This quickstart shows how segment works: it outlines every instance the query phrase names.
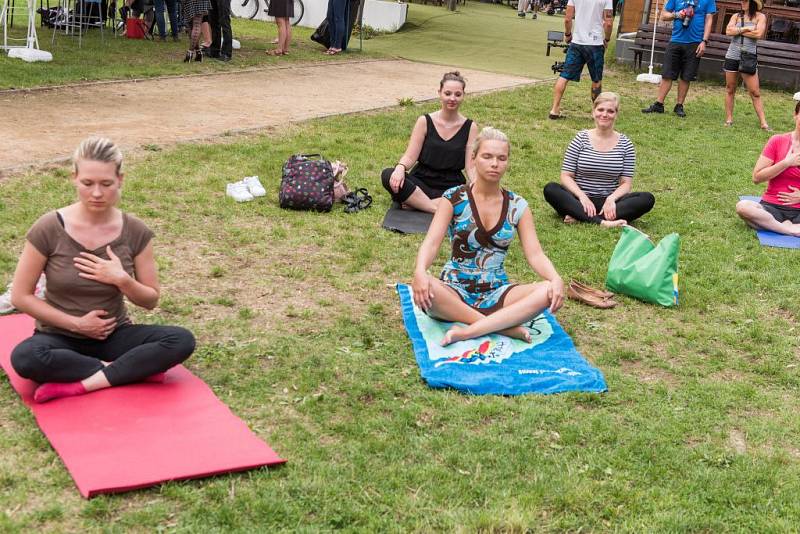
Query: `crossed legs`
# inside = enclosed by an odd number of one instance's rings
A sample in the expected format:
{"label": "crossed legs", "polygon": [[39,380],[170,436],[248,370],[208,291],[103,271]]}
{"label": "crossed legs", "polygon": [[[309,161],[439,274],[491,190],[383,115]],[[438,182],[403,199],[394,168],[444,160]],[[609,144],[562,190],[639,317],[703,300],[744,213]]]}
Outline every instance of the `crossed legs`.
{"label": "crossed legs", "polygon": [[40,402],[63,396],[71,396],[109,387],[141,381],[163,372],[186,359],[193,352],[195,344],[194,338],[190,332],[180,327],[153,325],[132,325],[119,328],[105,340],[78,339],[52,334],[37,333],[21,343],[13,350],[11,357],[12,366],[19,375],[42,384],[37,390],[34,399]]}
{"label": "crossed legs", "polygon": [[751,227],[755,229],[762,229],[793,236],[800,237],[800,224],[796,224],[789,220],[778,222],[775,217],[763,208],[759,203],[748,200],[740,200],[736,206],[736,213]]}
{"label": "crossed legs", "polygon": [[397,192],[393,191],[390,184],[391,175],[394,170],[393,168],[388,168],[383,170],[381,175],[382,185],[392,197],[392,199],[402,204],[404,208],[414,209],[420,211],[431,213],[435,213],[438,203],[442,199],[432,197],[435,195],[441,196],[441,192],[428,187],[423,183],[407,173],[403,184]]}
{"label": "crossed legs", "polygon": [[453,326],[445,335],[441,345],[447,345],[457,341],[469,339],[496,332],[525,341],[530,341],[530,335],[522,324],[539,315],[550,303],[548,295],[548,284],[544,282],[514,286],[507,292],[501,309],[489,315],[485,315],[464,303],[455,291],[439,280],[430,275],[430,281],[433,292],[432,306],[427,312],[433,317],[447,321],[464,323],[469,326]]}

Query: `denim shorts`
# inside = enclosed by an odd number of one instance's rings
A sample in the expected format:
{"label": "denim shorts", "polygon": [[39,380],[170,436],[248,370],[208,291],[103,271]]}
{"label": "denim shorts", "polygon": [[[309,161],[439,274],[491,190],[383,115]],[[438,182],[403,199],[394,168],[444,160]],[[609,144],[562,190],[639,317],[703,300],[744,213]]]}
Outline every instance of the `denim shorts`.
{"label": "denim shorts", "polygon": [[567,51],[564,68],[559,76],[570,81],[580,81],[581,73],[585,64],[587,66],[591,80],[596,83],[602,81],[604,62],[605,47],[602,45],[582,45],[571,43]]}

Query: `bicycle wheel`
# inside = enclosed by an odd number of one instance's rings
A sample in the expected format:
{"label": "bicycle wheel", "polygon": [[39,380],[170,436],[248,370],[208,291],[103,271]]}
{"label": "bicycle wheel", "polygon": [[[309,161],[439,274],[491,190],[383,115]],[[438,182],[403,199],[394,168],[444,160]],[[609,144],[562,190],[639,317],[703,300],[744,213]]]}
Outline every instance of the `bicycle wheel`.
{"label": "bicycle wheel", "polygon": [[231,0],[231,13],[235,16],[240,18],[253,19],[258,12],[259,6],[259,0]]}
{"label": "bicycle wheel", "polygon": [[290,22],[292,26],[297,26],[304,14],[304,5],[302,0],[293,0],[294,10],[294,16],[290,18]]}

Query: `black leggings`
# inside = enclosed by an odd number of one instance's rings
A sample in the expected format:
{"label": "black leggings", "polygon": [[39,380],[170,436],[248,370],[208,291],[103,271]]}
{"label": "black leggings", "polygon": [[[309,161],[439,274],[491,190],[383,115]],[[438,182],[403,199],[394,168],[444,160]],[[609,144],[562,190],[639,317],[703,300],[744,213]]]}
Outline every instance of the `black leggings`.
{"label": "black leggings", "polygon": [[389,193],[394,201],[401,203],[405,202],[412,194],[417,187],[427,196],[432,199],[440,198],[444,192],[452,186],[448,186],[444,189],[439,189],[432,187],[413,175],[406,173],[404,182],[400,189],[397,193],[393,192],[390,185],[390,177],[396,168],[387,168],[382,171],[381,176],[382,185]]}
{"label": "black leggings", "polygon": [[[580,221],[598,224],[605,219],[602,213],[602,208],[607,196],[588,196],[598,211],[596,216],[588,217],[578,198],[560,184],[551,182],[544,187],[544,196],[546,200],[558,213],[562,217],[568,215]],[[652,210],[655,202],[654,196],[647,192],[635,192],[624,195],[616,200],[616,206],[617,218],[630,222],[642,216]]]}
{"label": "black leggings", "polygon": [[[58,334],[49,334],[36,331],[33,336],[21,342],[11,353],[11,364],[18,375],[39,383],[52,382],[79,382],[102,370],[110,384],[114,386],[141,381],[149,376],[165,371],[187,359],[195,349],[195,339],[191,332],[181,327],[150,325],[125,325],[117,328],[106,340],[80,339]],[[105,367],[100,361],[113,362]]]}

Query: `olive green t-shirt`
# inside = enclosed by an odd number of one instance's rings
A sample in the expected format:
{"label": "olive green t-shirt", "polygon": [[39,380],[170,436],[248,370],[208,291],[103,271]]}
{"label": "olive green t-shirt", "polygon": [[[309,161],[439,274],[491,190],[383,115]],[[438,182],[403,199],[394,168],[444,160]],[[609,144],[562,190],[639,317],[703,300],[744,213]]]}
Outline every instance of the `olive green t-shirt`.
{"label": "olive green t-shirt", "polygon": [[[94,250],[86,249],[66,232],[57,212],[53,211],[40,217],[27,233],[26,238],[47,260],[44,270],[46,277],[45,301],[55,308],[71,316],[80,317],[93,310],[104,310],[108,313],[104,318],[116,318],[117,326],[130,323],[122,294],[117,287],[80,277],[73,261],[81,252],[88,252],[104,259],[109,259],[105,244]],[[120,260],[123,268],[130,275],[135,277],[134,258],[140,254],[154,236],[151,230],[136,217],[123,213],[123,224],[121,234],[108,244]],[[80,338],[86,337],[36,320],[36,328],[39,332],[60,334]]]}

